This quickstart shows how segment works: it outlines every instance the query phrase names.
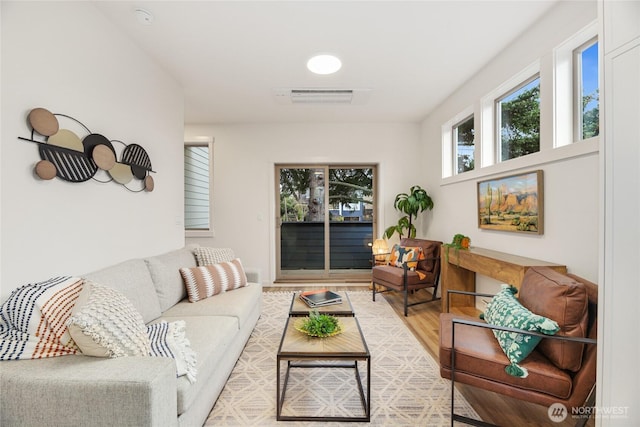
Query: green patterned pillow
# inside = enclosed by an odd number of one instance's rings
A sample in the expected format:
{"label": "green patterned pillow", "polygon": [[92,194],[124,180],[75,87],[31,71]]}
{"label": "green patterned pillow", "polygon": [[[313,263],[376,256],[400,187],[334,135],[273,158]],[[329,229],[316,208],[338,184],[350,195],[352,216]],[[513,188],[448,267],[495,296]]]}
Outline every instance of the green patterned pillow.
{"label": "green patterned pillow", "polygon": [[[481,317],[488,323],[493,325],[523,329],[527,331],[538,332],[549,335],[553,335],[561,329],[555,321],[536,314],[523,307],[515,296],[517,289],[511,285],[503,284],[500,292],[494,296],[487,306],[485,313]],[[503,331],[493,330],[495,335],[501,347],[511,363],[504,369],[509,375],[525,378],[528,374],[526,369],[519,366],[518,363],[525,359],[541,341],[541,337]]]}

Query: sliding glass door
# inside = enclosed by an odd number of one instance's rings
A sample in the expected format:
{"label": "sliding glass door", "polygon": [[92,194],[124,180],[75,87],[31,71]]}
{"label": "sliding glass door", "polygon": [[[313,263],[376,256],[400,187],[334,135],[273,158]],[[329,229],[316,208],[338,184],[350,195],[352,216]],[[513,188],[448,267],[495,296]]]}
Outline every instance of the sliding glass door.
{"label": "sliding glass door", "polygon": [[370,246],[376,225],[374,214],[374,198],[375,166],[293,165],[277,165],[276,169],[277,219],[277,280],[357,280],[367,277],[370,267],[371,250]]}

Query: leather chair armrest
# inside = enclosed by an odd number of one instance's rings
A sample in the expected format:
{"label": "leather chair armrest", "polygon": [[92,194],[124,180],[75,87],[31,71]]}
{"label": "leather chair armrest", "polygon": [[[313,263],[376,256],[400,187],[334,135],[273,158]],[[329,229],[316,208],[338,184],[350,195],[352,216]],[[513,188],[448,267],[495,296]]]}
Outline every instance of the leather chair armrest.
{"label": "leather chair armrest", "polygon": [[495,294],[491,294],[483,293],[468,291],[456,290],[452,290],[448,289],[447,292],[447,302],[446,313],[450,312],[450,303],[451,299],[449,296],[450,294],[454,294],[469,295],[474,296],[491,297],[495,296]]}
{"label": "leather chair armrest", "polygon": [[518,333],[550,339],[553,339],[571,342],[579,342],[589,344],[597,344],[597,340],[590,338],[575,337],[552,335],[548,335],[532,331],[529,331],[517,328],[499,326],[477,321],[454,317],[452,320],[452,348],[455,348],[455,324],[462,324],[474,327]]}

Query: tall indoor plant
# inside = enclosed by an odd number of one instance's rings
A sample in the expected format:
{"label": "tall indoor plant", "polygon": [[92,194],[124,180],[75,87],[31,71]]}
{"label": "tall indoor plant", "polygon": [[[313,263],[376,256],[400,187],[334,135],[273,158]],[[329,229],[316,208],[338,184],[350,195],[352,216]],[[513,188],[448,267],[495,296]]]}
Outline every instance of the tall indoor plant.
{"label": "tall indoor plant", "polygon": [[402,238],[406,229],[408,237],[413,238],[416,236],[416,228],[412,220],[416,218],[418,214],[424,211],[433,209],[434,204],[433,201],[426,191],[418,185],[410,187],[410,193],[399,193],[396,197],[394,203],[394,208],[406,215],[401,217],[396,225],[391,226],[386,229],[383,236],[390,239],[396,232]]}

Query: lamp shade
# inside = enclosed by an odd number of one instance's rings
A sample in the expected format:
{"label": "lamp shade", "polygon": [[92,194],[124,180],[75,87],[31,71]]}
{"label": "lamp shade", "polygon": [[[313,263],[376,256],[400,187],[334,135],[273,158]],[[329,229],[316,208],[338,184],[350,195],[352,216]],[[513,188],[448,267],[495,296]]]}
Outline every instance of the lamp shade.
{"label": "lamp shade", "polygon": [[372,246],[372,250],[373,254],[385,254],[389,252],[389,249],[386,240],[382,239],[376,239],[373,244]]}

